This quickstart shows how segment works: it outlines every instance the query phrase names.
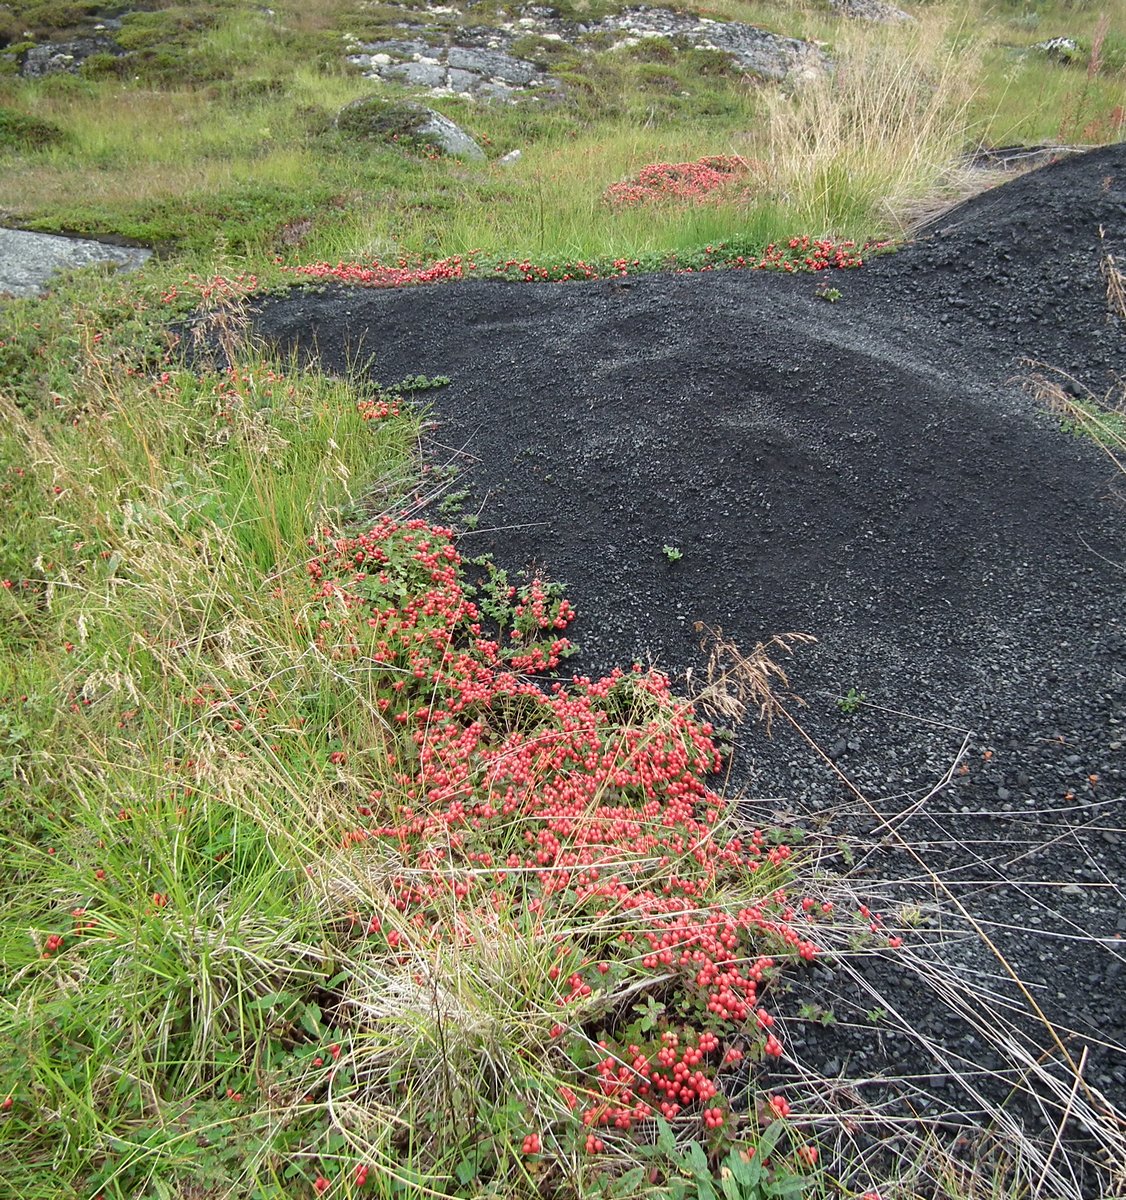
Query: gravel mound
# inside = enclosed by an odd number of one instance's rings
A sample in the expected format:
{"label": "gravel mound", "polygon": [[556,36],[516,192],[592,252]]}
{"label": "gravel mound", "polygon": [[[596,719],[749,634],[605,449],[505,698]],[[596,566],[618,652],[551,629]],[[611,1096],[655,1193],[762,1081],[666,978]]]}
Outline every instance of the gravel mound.
{"label": "gravel mound", "polygon": [[[1126,262],[1126,145],[1117,145],[1036,171],[946,213],[911,246],[829,281],[844,294],[835,304],[817,296],[818,278],[735,272],[526,287],[484,282],[413,290],[333,290],[267,302],[257,317],[262,333],[339,371],[374,354],[373,375],[387,383],[417,372],[453,378],[433,400],[436,458],[457,461],[479,522],[463,543],[515,570],[539,563],[570,585],[586,674],[639,658],[699,680],[705,666],[695,622],[718,627],[743,647],[793,629],[820,639],[787,663],[801,722],[823,755],[786,723],[739,732],[732,779],[758,817],[799,827],[827,863],[904,920],[906,952],[811,976],[812,997],[833,997],[838,1022],[793,1021],[791,1085],[897,1088],[935,1122],[985,1122],[1011,1089],[1028,1093],[1012,1110],[1052,1129],[1068,1095],[1067,1055],[1084,1068],[1067,1135],[1078,1137],[1126,1099],[1126,906],[1122,893],[1126,864],[1126,643],[1123,602],[1126,535],[1123,480],[1094,445],[1066,434],[1018,385],[1024,356],[1060,367],[1102,394],[1123,364],[1124,327],[1109,313],[1098,263],[1104,249]],[[854,856],[836,851],[843,837],[870,848]],[[861,1014],[883,1008],[886,1034]]]}

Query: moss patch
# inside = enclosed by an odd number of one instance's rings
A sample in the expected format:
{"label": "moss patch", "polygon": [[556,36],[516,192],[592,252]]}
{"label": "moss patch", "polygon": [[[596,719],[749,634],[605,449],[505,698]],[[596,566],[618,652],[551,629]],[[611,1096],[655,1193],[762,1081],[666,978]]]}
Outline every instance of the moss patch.
{"label": "moss patch", "polygon": [[12,149],[19,150],[35,150],[59,143],[65,138],[65,133],[60,127],[51,122],[27,115],[10,108],[0,106],[0,150]]}

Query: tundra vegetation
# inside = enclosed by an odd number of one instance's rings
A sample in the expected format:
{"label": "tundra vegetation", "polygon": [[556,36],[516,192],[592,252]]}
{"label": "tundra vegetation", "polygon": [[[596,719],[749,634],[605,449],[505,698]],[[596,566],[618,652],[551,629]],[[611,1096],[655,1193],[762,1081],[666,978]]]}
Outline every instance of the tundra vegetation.
{"label": "tundra vegetation", "polygon": [[[699,11],[819,42],[837,69],[800,83],[767,83],[661,37],[579,58],[568,46],[528,36],[521,50],[565,83],[563,95],[508,104],[423,97],[484,147],[482,162],[449,158],[414,140],[353,138],[334,115],[375,88],[395,100],[415,93],[364,79],[346,61],[346,38],[394,37],[397,21],[437,19],[423,4],[220,0],[107,6],[85,0],[0,5],[0,213],[8,225],[134,238],[160,251],[138,276],[77,272],[39,299],[0,301],[0,839],[5,867],[0,883],[0,1176],[18,1197],[419,1196],[679,1197],[1053,1195],[1052,1155],[1030,1172],[1011,1137],[945,1145],[940,1131],[901,1132],[895,1153],[860,1156],[839,1112],[761,1085],[762,1069],[787,1054],[787,1020],[813,1019],[788,1000],[787,982],[820,960],[897,952],[904,933],[771,823],[748,824],[718,788],[723,734],[658,672],[628,664],[605,679],[568,679],[572,609],[559,586],[467,560],[441,512],[442,473],[419,458],[427,378],[371,384],[272,359],[247,335],[245,303],[258,290],[335,279],[400,285],[487,274],[523,280],[592,277],[663,267],[845,270],[969,187],[966,155],[983,146],[1114,141],[1122,136],[1126,6],[1078,3],[919,4],[909,25],[846,21],[821,4],[718,1]],[[78,69],[25,79],[18,66],[29,47],[78,38],[109,18],[119,51],[91,53]],[[786,640],[744,655],[733,708],[775,714]],[[1031,45],[1060,34],[1076,41],[1065,62],[1047,59]],[[479,27],[511,17],[488,0],[463,18]],[[614,11],[605,0],[567,0],[573,19]]]}

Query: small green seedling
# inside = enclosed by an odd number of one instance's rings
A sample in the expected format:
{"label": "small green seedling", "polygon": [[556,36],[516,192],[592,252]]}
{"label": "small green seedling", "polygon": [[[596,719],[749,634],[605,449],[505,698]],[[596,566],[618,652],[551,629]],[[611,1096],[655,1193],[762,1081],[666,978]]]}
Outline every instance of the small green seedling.
{"label": "small green seedling", "polygon": [[664,554],[670,563],[680,560],[683,556],[683,551],[677,547],[666,543],[662,548]]}
{"label": "small green seedling", "polygon": [[838,707],[843,714],[850,715],[855,713],[861,704],[865,702],[866,698],[865,693],[853,687],[851,687],[846,695],[837,700]]}

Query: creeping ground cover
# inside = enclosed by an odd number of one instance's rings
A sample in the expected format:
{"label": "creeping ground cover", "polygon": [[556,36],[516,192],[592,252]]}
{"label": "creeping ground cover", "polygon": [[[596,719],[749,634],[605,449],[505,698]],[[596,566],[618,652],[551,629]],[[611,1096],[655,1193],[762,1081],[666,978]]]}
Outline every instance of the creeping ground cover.
{"label": "creeping ground cover", "polygon": [[[1122,159],[1116,146],[948,211],[1034,143],[1039,160],[1122,138],[1125,4],[915,5],[906,21],[867,21],[863,5],[716,3],[694,15],[603,0],[500,6],[498,2],[0,1],[0,224],[14,247],[32,230],[138,243],[154,253],[135,275],[0,261],[0,1189],[21,1200],[495,1199],[500,1200],[1093,1200],[1122,1189],[1121,780],[1120,490],[1008,380],[1035,357],[1041,396],[1077,424],[1117,429],[1122,282]],[[455,151],[392,126],[422,105],[459,130]],[[774,44],[793,37],[784,73],[698,42]]]}
{"label": "creeping ground cover", "polygon": [[[588,1195],[710,1196],[721,1176],[746,1197],[806,1192],[821,1154],[816,1114],[770,1074],[787,1057],[787,981],[849,946],[896,952],[878,920],[831,880],[803,867],[781,831],[756,824],[713,787],[723,763],[716,731],[658,672],[635,665],[598,679],[567,675],[573,609],[558,584],[465,560],[451,529],[382,496],[407,494],[416,409],[404,397],[439,380],[373,390],[245,353],[231,365],[184,367],[170,349],[140,361],[114,330],[71,327],[82,384],[71,399],[5,401],[3,501],[18,517],[3,544],[5,647],[0,703],[5,789],[4,964],[8,985],[0,1012],[0,1169],[21,1196]],[[232,314],[220,307],[210,323],[230,335]]]}

